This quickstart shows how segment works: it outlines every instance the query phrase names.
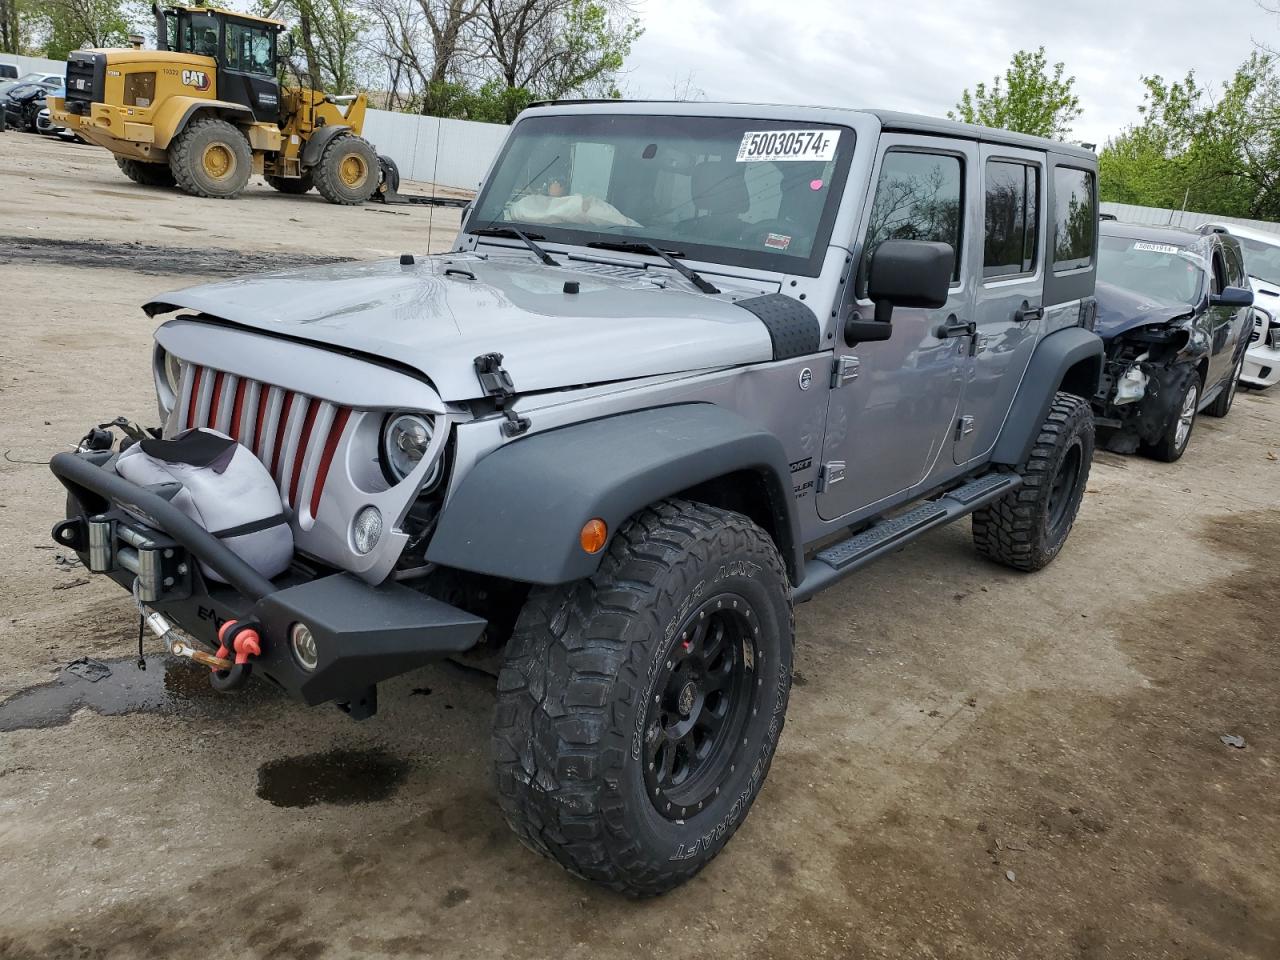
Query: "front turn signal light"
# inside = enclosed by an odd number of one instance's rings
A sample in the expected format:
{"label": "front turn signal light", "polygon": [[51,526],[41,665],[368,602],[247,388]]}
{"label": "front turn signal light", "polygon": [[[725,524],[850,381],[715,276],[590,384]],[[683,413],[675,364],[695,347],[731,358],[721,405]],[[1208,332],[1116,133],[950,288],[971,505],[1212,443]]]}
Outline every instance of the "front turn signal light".
{"label": "front turn signal light", "polygon": [[606,523],[601,519],[595,518],[588,521],[582,528],[580,534],[580,545],[587,554],[596,554],[602,550],[607,540],[608,531]]}

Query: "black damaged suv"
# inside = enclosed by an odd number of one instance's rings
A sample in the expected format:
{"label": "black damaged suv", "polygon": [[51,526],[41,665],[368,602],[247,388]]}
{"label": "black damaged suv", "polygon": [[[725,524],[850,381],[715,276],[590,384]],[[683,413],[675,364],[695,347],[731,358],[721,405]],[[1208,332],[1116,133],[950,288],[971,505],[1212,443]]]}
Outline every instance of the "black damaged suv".
{"label": "black damaged suv", "polygon": [[1179,229],[1105,221],[1101,223],[1096,294],[1098,309],[1096,330],[1106,343],[1106,364],[1094,407],[1099,437],[1111,450],[1128,453],[1139,449],[1166,463],[1178,460],[1186,450],[1198,412],[1221,418],[1229,412],[1235,395],[1251,329],[1253,298],[1239,243],[1228,235],[1217,233],[1202,235]]}

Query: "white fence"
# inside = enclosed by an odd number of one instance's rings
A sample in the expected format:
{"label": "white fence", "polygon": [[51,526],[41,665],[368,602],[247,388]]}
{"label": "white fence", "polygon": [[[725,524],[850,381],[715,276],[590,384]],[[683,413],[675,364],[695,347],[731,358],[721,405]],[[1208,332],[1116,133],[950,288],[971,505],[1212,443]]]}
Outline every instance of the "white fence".
{"label": "white fence", "polygon": [[1150,225],[1177,226],[1194,229],[1208,222],[1234,223],[1238,225],[1280,234],[1280,223],[1244,219],[1191,211],[1183,211],[1109,202],[1103,202],[1100,206],[1103,213],[1113,214],[1121,221]]}
{"label": "white fence", "polygon": [[29,73],[39,72],[44,73],[52,73],[65,76],[66,62],[42,58],[21,56],[5,53],[0,53],[0,64],[16,64],[19,76],[23,76]]}
{"label": "white fence", "polygon": [[368,110],[362,135],[376,147],[378,153],[393,158],[403,179],[434,182],[443,186],[474,190],[496,155],[510,128],[504,125],[483,123],[374,110]]}

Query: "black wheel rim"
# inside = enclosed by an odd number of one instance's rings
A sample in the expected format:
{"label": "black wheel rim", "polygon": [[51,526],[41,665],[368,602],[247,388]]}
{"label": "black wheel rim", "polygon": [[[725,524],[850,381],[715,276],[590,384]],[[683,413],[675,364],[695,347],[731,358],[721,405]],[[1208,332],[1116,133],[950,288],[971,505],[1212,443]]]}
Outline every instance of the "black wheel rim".
{"label": "black wheel rim", "polygon": [[725,593],[713,596],[690,613],[678,629],[650,687],[644,723],[644,780],[649,797],[662,815],[675,821],[695,815],[715,799],[743,760],[748,745],[745,733],[750,717],[756,712],[760,684],[755,678],[758,663],[758,618],[742,595]]}
{"label": "black wheel rim", "polygon": [[1082,454],[1080,444],[1077,440],[1068,449],[1064,455],[1051,485],[1047,508],[1047,530],[1051,535],[1059,532],[1069,516],[1081,472]]}

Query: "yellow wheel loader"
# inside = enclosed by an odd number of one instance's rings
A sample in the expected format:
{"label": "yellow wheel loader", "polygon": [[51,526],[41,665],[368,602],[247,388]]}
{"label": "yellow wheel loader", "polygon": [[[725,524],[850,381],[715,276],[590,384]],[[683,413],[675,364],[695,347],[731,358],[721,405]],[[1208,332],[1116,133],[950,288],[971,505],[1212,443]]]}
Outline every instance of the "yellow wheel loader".
{"label": "yellow wheel loader", "polygon": [[98,49],[73,52],[68,56],[65,97],[47,99],[53,122],[112,152],[125,175],[141,185],[177,186],[189,194],[214,198],[236,198],[255,172],[282,193],[303,194],[314,186],[328,202],[357,205],[370,198],[380,182],[380,164],[374,148],[360,136],[367,105],[366,96],[332,97],[316,90],[280,87],[276,58],[283,23],[224,9],[176,6],[155,9],[158,49]]}

